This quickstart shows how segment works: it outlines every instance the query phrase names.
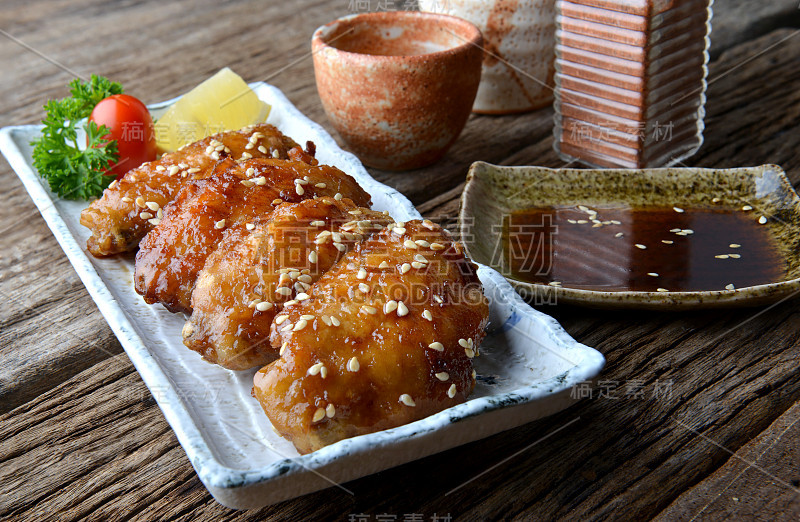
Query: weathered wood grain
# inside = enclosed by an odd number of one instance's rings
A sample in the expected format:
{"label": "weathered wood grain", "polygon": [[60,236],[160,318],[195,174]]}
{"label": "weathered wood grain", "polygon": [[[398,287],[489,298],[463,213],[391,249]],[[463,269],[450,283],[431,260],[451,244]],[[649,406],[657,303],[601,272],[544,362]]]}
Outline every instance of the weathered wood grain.
{"label": "weathered wood grain", "polygon": [[[0,409],[8,412],[0,418],[0,517],[11,519],[296,519],[346,518],[349,513],[389,514],[450,514],[457,518],[646,518],[664,511],[692,515],[694,503],[737,470],[731,456],[685,426],[732,450],[750,456],[748,443],[800,398],[800,380],[796,368],[800,303],[787,302],[751,320],[757,310],[670,315],[637,313],[619,314],[561,307],[544,311],[554,314],[576,338],[603,351],[609,362],[602,379],[617,384],[621,399],[590,399],[559,415],[346,485],[356,496],[331,489],[254,512],[237,513],[217,505],[203,487],[152,399],[89,298],[16,178],[5,163],[0,163],[0,180],[6,188],[0,210],[0,296],[6,304],[0,312]],[[131,93],[151,102],[180,94],[223,66],[230,66],[249,80],[265,79],[308,52],[308,37],[315,26],[348,12],[348,2],[251,3],[247,2],[119,2],[47,0],[35,3],[8,0],[0,14],[0,27],[83,74],[95,72],[121,80]],[[706,143],[691,165],[722,166],[776,162],[785,166],[796,185],[800,180],[800,74],[796,65],[800,37],[772,28],[796,23],[785,2],[747,3],[737,0],[716,1],[714,42],[720,58],[711,67]],[[506,164],[563,165],[551,150],[551,110],[505,117],[473,116],[458,144],[439,165],[413,173],[373,172],[378,178],[406,192],[426,214],[452,225],[467,165],[477,159]],[[14,65],[0,77],[0,124],[35,123],[44,99],[62,95],[71,76],[0,36],[0,61]],[[304,60],[268,80],[282,88],[299,108],[331,130],[316,96],[310,59]],[[743,480],[743,491],[765,501],[754,505],[776,520],[778,512],[796,514],[794,499],[755,476]],[[796,461],[798,437],[783,436],[773,448],[775,474],[783,478],[787,459]],[[447,496],[449,491],[520,450],[519,456]],[[672,399],[652,398],[655,381],[672,383]],[[644,399],[624,397],[624,386],[641,381],[647,393]],[[580,420],[555,436],[528,449],[530,443],[580,416]],[[691,488],[706,479],[709,486],[693,496]],[[718,503],[709,514],[725,515],[727,506]],[[742,35],[766,35],[740,45]],[[769,442],[775,424],[759,438]]]}
{"label": "weathered wood grain", "polygon": [[769,512],[771,520],[795,520],[800,508],[800,472],[794,464],[800,462],[800,404],[796,404],[782,415],[757,437],[745,445],[715,473],[679,497],[656,517],[658,521],[686,521],[694,519],[711,520],[728,520],[732,518],[754,520]]}

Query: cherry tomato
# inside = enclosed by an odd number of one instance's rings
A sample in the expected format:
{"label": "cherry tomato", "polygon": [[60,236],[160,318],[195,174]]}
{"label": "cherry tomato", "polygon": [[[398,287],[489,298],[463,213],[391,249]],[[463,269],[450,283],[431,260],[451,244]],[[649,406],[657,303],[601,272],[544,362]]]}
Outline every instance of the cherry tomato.
{"label": "cherry tomato", "polygon": [[106,174],[115,175],[117,179],[121,178],[126,172],[139,166],[143,163],[155,160],[157,152],[153,122],[149,112],[145,105],[135,97],[124,94],[110,96],[100,101],[95,107],[88,120],[95,122],[98,126],[104,125],[111,130],[105,137],[110,140],[116,140],[118,147],[119,157],[116,165],[112,163]]}

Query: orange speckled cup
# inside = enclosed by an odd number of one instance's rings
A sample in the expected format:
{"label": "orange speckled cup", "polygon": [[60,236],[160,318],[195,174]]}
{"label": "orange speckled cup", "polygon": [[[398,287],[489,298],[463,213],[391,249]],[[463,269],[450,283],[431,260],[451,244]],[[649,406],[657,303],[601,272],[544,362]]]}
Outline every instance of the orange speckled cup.
{"label": "orange speckled cup", "polygon": [[454,17],[428,13],[396,11],[358,14],[345,17],[318,28],[312,38],[313,59],[318,92],[328,118],[349,147],[366,165],[387,170],[407,170],[426,166],[439,160],[460,134],[469,116],[480,80],[482,55],[482,35],[473,23]]}

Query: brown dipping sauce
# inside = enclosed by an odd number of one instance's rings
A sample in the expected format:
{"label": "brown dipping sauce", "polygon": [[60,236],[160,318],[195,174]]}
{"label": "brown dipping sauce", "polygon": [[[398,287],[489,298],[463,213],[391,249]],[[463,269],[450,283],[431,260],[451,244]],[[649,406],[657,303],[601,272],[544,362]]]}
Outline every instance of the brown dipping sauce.
{"label": "brown dipping sauce", "polygon": [[657,207],[570,207],[537,208],[515,212],[503,220],[503,264],[512,277],[528,282],[581,289],[608,291],[703,291],[733,289],[778,281],[786,277],[787,265],[767,227],[759,222],[760,214],[752,210],[692,208],[680,209]]}

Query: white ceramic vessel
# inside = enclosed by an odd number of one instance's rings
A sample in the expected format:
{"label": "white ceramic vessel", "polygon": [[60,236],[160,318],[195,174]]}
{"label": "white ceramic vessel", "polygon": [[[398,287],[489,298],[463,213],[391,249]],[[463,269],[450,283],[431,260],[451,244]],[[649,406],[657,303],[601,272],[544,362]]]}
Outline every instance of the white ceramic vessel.
{"label": "white ceramic vessel", "polygon": [[[97,259],[86,252],[87,229],[78,224],[79,214],[87,202],[60,200],[47,189],[32,167],[30,141],[40,134],[41,126],[17,126],[0,130],[0,148],[17,174],[163,412],[203,483],[220,503],[233,508],[257,508],[342,483],[500,432],[551,414],[573,404],[570,392],[574,384],[595,378],[605,362],[602,354],[573,340],[553,319],[527,306],[498,272],[482,266],[478,274],[491,301],[490,331],[476,362],[479,383],[468,401],[411,424],[342,441],[301,457],[290,442],[275,434],[257,402],[250,395],[254,371],[235,372],[204,362],[199,355],[183,346],[180,333],[185,317],[145,304],[132,287],[132,262],[116,257]],[[375,209],[389,211],[398,220],[418,219],[419,213],[403,195],[371,178],[354,155],[342,151],[324,129],[301,114],[277,88],[263,83],[251,84],[258,96],[272,106],[268,121],[300,142],[315,141],[319,160],[350,173],[371,194]],[[172,100],[150,108],[157,117]]]}
{"label": "white ceramic vessel", "polygon": [[473,108],[474,113],[500,114],[529,111],[549,105],[553,100],[555,20],[555,0],[419,0],[420,10],[441,13],[461,17],[477,25],[483,34],[485,50],[481,81]]}

